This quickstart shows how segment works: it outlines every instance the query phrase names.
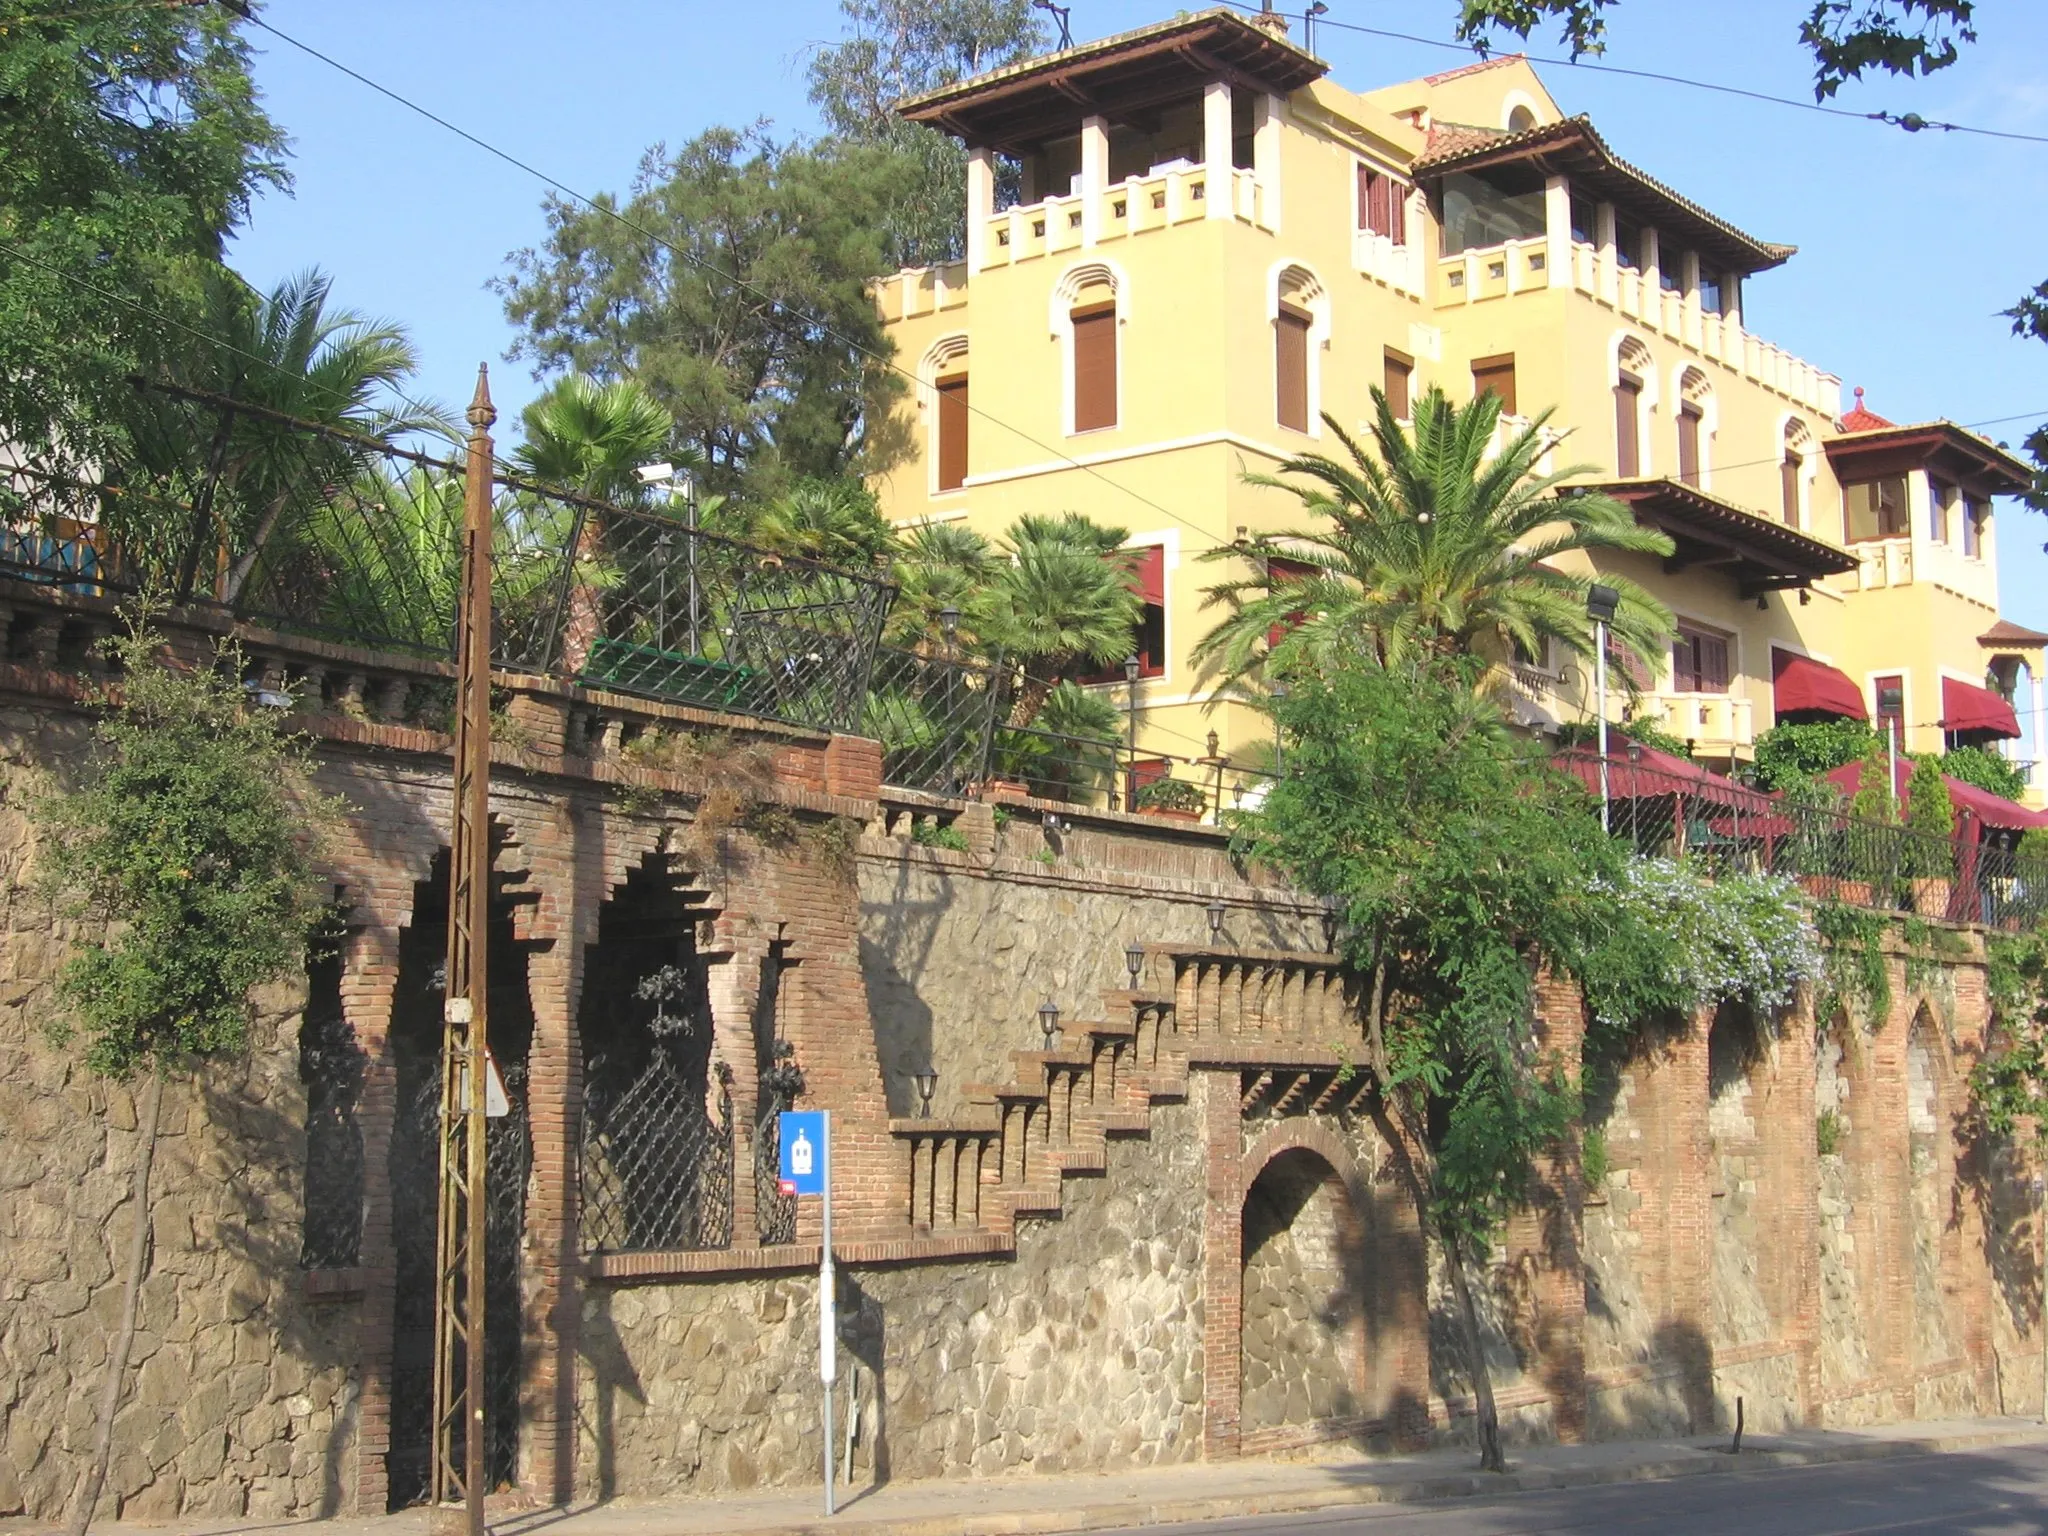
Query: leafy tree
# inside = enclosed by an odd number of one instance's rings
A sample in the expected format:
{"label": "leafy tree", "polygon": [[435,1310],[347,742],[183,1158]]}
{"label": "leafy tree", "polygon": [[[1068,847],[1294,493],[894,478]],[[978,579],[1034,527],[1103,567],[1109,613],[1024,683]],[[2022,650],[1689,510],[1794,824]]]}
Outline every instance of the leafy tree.
{"label": "leafy tree", "polygon": [[104,923],[108,936],[73,955],[59,975],[57,1038],[84,1037],[86,1067],[97,1075],[126,1080],[144,1077],[139,1154],[132,1186],[136,1228],[128,1256],[121,1322],[108,1356],[91,1462],[78,1494],[70,1529],[83,1536],[105,1480],[114,1422],[133,1341],[149,1236],[149,1180],[165,1077],[247,1049],[251,991],[296,974],[324,905],[308,842],[333,807],[307,787],[309,760],[269,713],[251,706],[240,684],[239,658],[229,654],[216,666],[176,670],[161,659],[162,640],[140,623],[114,649],[123,674],[118,692],[103,697],[94,755],[75,787],[46,792],[34,806],[45,886],[65,915]]}
{"label": "leafy tree", "polygon": [[1864,822],[1897,824],[1898,806],[1888,751],[1884,740],[1872,732],[1865,746],[1857,787],[1849,800],[1848,815]]}
{"label": "leafy tree", "polygon": [[[1873,75],[1925,77],[1958,63],[1963,44],[1974,44],[1976,0],[1812,0],[1804,15],[1788,5],[1788,20],[1798,16],[1796,40],[1813,58],[1815,100],[1830,100],[1845,84]],[[1618,0],[1460,0],[1456,35],[1484,53],[1490,50],[1496,30],[1526,38],[1547,20],[1555,20],[1574,58],[1606,49],[1606,12]],[[2048,281],[2043,281],[2006,311],[2017,336],[2048,342]],[[2048,422],[2028,435],[2025,446],[2038,467],[2028,502],[2038,510],[2048,510]]]}
{"label": "leafy tree", "polygon": [[1576,1067],[1539,1045],[1534,984],[1544,967],[1582,983],[1594,1017],[1585,1057],[1616,1056],[1632,1030],[1724,1000],[1743,1000],[1764,1014],[1782,1007],[1819,964],[1797,891],[1787,881],[1751,876],[1707,886],[1684,865],[1634,859],[1605,835],[1583,786],[1547,766],[1541,746],[1512,733],[1495,704],[1475,690],[1480,661],[1411,654],[1387,667],[1366,656],[1303,678],[1274,707],[1288,740],[1287,769],[1258,810],[1239,816],[1242,851],[1268,860],[1339,909],[1342,956],[1361,977],[1366,1006],[1361,1066],[1376,1088],[1381,1133],[1447,1263],[1479,1412],[1482,1466],[1503,1468],[1496,1413],[1470,1275],[1504,1216],[1527,1203],[1540,1159],[1557,1150],[1580,1106]]}
{"label": "leafy tree", "polygon": [[894,194],[884,214],[889,262],[894,266],[921,266],[959,259],[964,254],[965,150],[948,136],[897,117],[896,102],[1041,53],[1049,39],[1029,0],[840,0],[848,35],[818,51],[809,67],[810,97],[830,133],[844,142],[877,147],[895,159]]}
{"label": "leafy tree", "polygon": [[2018,800],[2025,791],[2026,779],[2021,770],[2009,760],[1989,748],[1978,746],[1963,746],[1950,749],[1940,759],[1942,771],[1950,777],[2008,799]]}
{"label": "leafy tree", "polygon": [[[1263,664],[1276,630],[1298,664],[1313,671],[1361,654],[1390,665],[1467,653],[1502,662],[1516,650],[1540,655],[1547,640],[1578,656],[1593,649],[1585,608],[1587,589],[1596,579],[1620,590],[1623,602],[1611,630],[1618,644],[1648,662],[1661,655],[1674,626],[1663,603],[1624,576],[1567,573],[1551,564],[1559,556],[1593,552],[1668,555],[1669,536],[1642,527],[1610,496],[1571,492],[1565,482],[1589,471],[1586,465],[1540,475],[1535,466],[1549,445],[1543,414],[1489,455],[1500,416],[1499,397],[1489,392],[1460,408],[1434,385],[1414,405],[1412,430],[1400,425],[1383,393],[1376,389],[1371,453],[1325,416],[1349,462],[1313,453],[1288,460],[1276,475],[1247,475],[1247,482],[1289,492],[1316,521],[1304,527],[1205,552],[1203,560],[1249,561],[1253,571],[1207,588],[1208,602],[1228,612],[1195,647],[1194,658],[1217,669],[1226,688]],[[1287,561],[1305,573],[1278,576],[1273,561]]]}
{"label": "leafy tree", "polygon": [[889,266],[881,234],[898,169],[891,155],[867,147],[778,145],[761,129],[716,128],[671,153],[659,145],[644,157],[628,198],[604,197],[595,211],[552,196],[543,206],[550,231],[543,247],[516,252],[496,287],[521,334],[510,355],[531,360],[539,377],[566,368],[606,381],[631,379],[674,418],[678,440],[699,454],[708,490],[769,500],[795,477],[861,475],[886,469],[905,451],[908,430],[890,408],[903,386],[883,360],[891,350],[866,285]]}
{"label": "leafy tree", "polygon": [[973,604],[973,625],[982,645],[1019,663],[1023,677],[1008,723],[1014,728],[1032,725],[1061,677],[1081,667],[1096,668],[1122,661],[1130,652],[1142,604],[1132,587],[1128,562],[1119,554],[1127,533],[1070,512],[1058,516],[1026,515],[1013,524],[1002,546],[1007,558]]}
{"label": "leafy tree", "polygon": [[186,328],[205,330],[209,293],[225,276],[219,260],[227,237],[246,220],[253,197],[265,187],[285,187],[284,136],[259,107],[237,21],[225,6],[52,5],[43,0],[0,0],[0,291],[0,418],[13,442],[37,454],[62,447],[88,459],[125,420],[133,399],[125,376],[167,367],[190,345]]}
{"label": "leafy tree", "polygon": [[1759,782],[1766,790],[1781,790],[1796,782],[1820,776],[1864,756],[1878,738],[1867,722],[1860,720],[1832,719],[1814,722],[1776,724],[1755,738],[1754,768]]}

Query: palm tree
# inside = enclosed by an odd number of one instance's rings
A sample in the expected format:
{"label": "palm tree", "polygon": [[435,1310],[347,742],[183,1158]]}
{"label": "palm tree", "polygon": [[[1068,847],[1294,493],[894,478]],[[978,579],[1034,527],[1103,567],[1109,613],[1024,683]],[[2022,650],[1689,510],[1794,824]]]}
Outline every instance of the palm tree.
{"label": "palm tree", "polygon": [[[638,383],[627,378],[602,382],[581,374],[566,376],[528,406],[521,417],[526,438],[512,457],[521,470],[537,480],[604,503],[629,504],[646,500],[647,488],[636,471],[662,457],[675,427],[671,414]],[[560,658],[569,675],[581,673],[604,628],[601,592],[615,581],[616,572],[604,568],[605,531],[595,508],[584,507],[575,523],[546,530],[557,546],[571,539],[570,526],[580,526],[567,557],[572,569],[564,574],[572,583],[563,615]]]}
{"label": "palm tree", "polygon": [[[1230,610],[1195,647],[1194,659],[1221,673],[1219,692],[1233,688],[1267,661],[1275,634],[1285,630],[1281,662],[1314,670],[1319,660],[1364,651],[1379,663],[1474,654],[1493,664],[1543,652],[1547,640],[1576,655],[1590,654],[1585,596],[1596,579],[1622,593],[1612,632],[1618,645],[1648,663],[1660,655],[1675,627],[1669,609],[1635,583],[1621,576],[1574,574],[1551,564],[1560,555],[1609,551],[1667,556],[1674,546],[1665,534],[1638,526],[1625,508],[1608,495],[1570,490],[1566,482],[1591,470],[1587,465],[1538,474],[1536,466],[1548,447],[1547,411],[1491,452],[1501,407],[1490,392],[1460,409],[1433,385],[1415,404],[1413,431],[1403,430],[1378,388],[1371,454],[1326,415],[1325,421],[1349,454],[1349,463],[1314,453],[1289,459],[1276,475],[1247,475],[1247,483],[1288,491],[1316,520],[1311,526],[1205,552],[1202,559],[1250,560],[1255,571],[1208,587],[1206,603]],[[1277,575],[1273,562],[1286,561],[1293,574]]]}
{"label": "palm tree", "polygon": [[[204,379],[213,391],[294,418],[379,441],[419,431],[453,434],[450,418],[437,408],[390,398],[417,371],[418,357],[404,328],[348,310],[329,310],[331,279],[310,270],[286,279],[266,295],[222,288],[212,323],[220,345],[202,355]],[[290,543],[292,525],[320,506],[375,458],[375,448],[306,433],[245,413],[232,418],[219,445],[222,468],[215,505],[220,566],[216,587],[219,601],[234,607],[283,528]],[[287,555],[270,562],[279,569],[290,562]]]}
{"label": "palm tree", "polygon": [[875,496],[860,481],[848,478],[802,478],[748,518],[738,536],[774,553],[791,555],[839,567],[859,569],[886,563],[896,546],[894,529],[882,516]]}
{"label": "palm tree", "polygon": [[1056,517],[1027,514],[1013,525],[1001,547],[1009,559],[975,598],[970,612],[981,645],[1013,658],[1023,668],[1023,681],[1008,722],[1012,728],[1028,726],[1036,719],[1061,676],[1079,665],[1105,666],[1129,655],[1142,604],[1132,586],[1128,559],[1120,554],[1127,533],[1070,512]]}
{"label": "palm tree", "polygon": [[930,655],[940,648],[949,609],[953,615],[955,643],[970,649],[979,648],[969,610],[997,567],[995,553],[987,540],[958,522],[919,526],[902,541],[891,573],[899,589],[885,636],[888,644]]}

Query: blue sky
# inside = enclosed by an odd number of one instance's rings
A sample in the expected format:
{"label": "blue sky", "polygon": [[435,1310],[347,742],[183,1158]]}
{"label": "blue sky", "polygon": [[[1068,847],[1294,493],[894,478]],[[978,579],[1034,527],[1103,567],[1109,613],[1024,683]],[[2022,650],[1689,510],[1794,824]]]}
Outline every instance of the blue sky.
{"label": "blue sky", "polygon": [[[1756,235],[1802,247],[1789,266],[1750,285],[1745,317],[1752,329],[1868,391],[1868,404],[1894,420],[2048,417],[2048,346],[2017,342],[1997,312],[2048,274],[2048,146],[1893,128],[1583,70],[1542,70],[1565,111],[1590,113],[1619,153]],[[584,192],[623,188],[649,144],[682,141],[709,125],[770,119],[782,133],[813,130],[803,74],[811,49],[839,35],[838,0],[759,0],[753,4],[609,0],[569,7],[537,0],[273,0],[266,14],[275,25]],[[468,398],[476,362],[489,361],[500,411],[508,417],[536,391],[523,366],[502,360],[513,334],[486,282],[542,233],[540,184],[259,30],[256,75],[270,110],[294,138],[296,192],[263,201],[231,258],[259,286],[313,263],[332,272],[339,301],[409,326],[424,353],[423,390],[459,404]],[[1808,100],[1808,66],[1794,39],[1807,0],[1621,0],[1611,9],[1609,61]],[[2048,8],[2028,0],[1986,0],[1978,6],[1980,41],[1956,68],[1923,82],[1884,81],[1845,90],[1840,105],[2048,135]],[[1340,82],[1361,89],[1456,65],[1458,52],[1322,28],[1315,43]],[[2048,629],[2048,519],[2001,504],[1999,543],[2006,612]],[[1448,40],[1456,0],[1331,0],[1330,19]],[[1163,18],[1177,8],[1163,0],[1071,0],[1078,41]],[[2008,421],[1983,430],[2017,444],[2029,422]],[[1529,46],[1540,57],[1561,52],[1544,36]]]}

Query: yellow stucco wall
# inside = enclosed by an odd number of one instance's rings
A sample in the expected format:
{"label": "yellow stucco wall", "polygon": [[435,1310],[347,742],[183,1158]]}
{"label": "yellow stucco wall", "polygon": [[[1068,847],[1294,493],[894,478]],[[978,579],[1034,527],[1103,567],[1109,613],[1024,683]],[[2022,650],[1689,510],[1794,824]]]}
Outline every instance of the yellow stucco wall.
{"label": "yellow stucco wall", "polygon": [[[1676,475],[1676,407],[1683,370],[1699,370],[1710,392],[1701,488],[1765,517],[1777,518],[1786,422],[1801,421],[1812,436],[1805,528],[1831,544],[1843,541],[1842,492],[1818,444],[1838,430],[1839,382],[1765,342],[1721,332],[1685,298],[1631,299],[1608,254],[1555,241],[1504,249],[1499,259],[1439,258],[1437,231],[1417,195],[1409,206],[1410,254],[1393,263],[1355,249],[1355,171],[1362,155],[1397,172],[1424,148],[1429,121],[1501,126],[1518,103],[1547,123],[1560,115],[1535,73],[1519,61],[1356,95],[1326,80],[1299,91],[1262,133],[1259,166],[1220,178],[1204,167],[1100,190],[1099,228],[1078,226],[1088,191],[989,219],[982,266],[902,274],[877,288],[900,363],[918,372],[916,453],[876,483],[887,514],[900,523],[957,518],[994,539],[1021,513],[1073,510],[1127,529],[1131,544],[1166,548],[1169,670],[1143,685],[1140,749],[1192,758],[1214,727],[1228,750],[1266,739],[1268,724],[1248,708],[1204,708],[1209,683],[1190,669],[1186,651],[1214,622],[1201,593],[1225,568],[1198,558],[1238,534],[1286,529],[1298,519],[1292,498],[1241,483],[1292,452],[1341,450],[1326,431],[1291,432],[1275,420],[1275,274],[1307,274],[1317,329],[1312,400],[1349,429],[1363,429],[1388,347],[1415,357],[1415,391],[1438,382],[1458,401],[1470,397],[1473,359],[1513,352],[1521,412],[1548,410],[1564,436],[1554,460],[1615,476],[1614,369],[1619,338],[1633,335],[1653,359],[1644,473]],[[1980,561],[1927,547],[1924,480],[1916,487],[1911,547],[1811,594],[1743,599],[1726,573],[1698,567],[1671,575],[1649,559],[1616,563],[1686,618],[1731,636],[1731,697],[1747,701],[1750,734],[1770,725],[1772,643],[1825,659],[1864,686],[1878,673],[1907,673],[1914,747],[1938,747],[1939,676],[1983,679],[1987,656],[1975,639],[1995,617],[1996,573],[1988,529]],[[1120,412],[1115,428],[1075,435],[1065,430],[1066,354],[1058,314],[1110,289],[1080,286],[1076,271],[1107,277],[1119,297]],[[934,496],[932,352],[946,338],[964,339],[972,402],[967,486]],[[1573,715],[1591,690],[1567,677],[1549,688],[1548,713]],[[1205,216],[1218,192],[1231,199],[1232,217]]]}

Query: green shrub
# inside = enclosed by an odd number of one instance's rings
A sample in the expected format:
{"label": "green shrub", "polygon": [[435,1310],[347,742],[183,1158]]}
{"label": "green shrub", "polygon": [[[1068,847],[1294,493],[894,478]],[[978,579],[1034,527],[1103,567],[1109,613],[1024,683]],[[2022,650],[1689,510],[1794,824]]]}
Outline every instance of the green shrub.
{"label": "green shrub", "polygon": [[1844,1133],[1844,1127],[1838,1114],[1833,1110],[1826,1110],[1819,1113],[1816,1122],[1816,1143],[1818,1154],[1823,1157],[1834,1155],[1839,1152]]}
{"label": "green shrub", "polygon": [[[1609,721],[1610,751],[1614,750],[1618,740],[1633,741],[1674,756],[1691,759],[1691,746],[1662,727],[1658,721],[1646,718],[1636,718],[1619,722]],[[1559,744],[1566,747],[1579,746],[1590,747],[1597,751],[1598,721],[1574,721],[1561,726],[1558,735]]]}
{"label": "green shrub", "polygon": [[1901,859],[1901,873],[1910,878],[1941,878],[1951,876],[1954,865],[1952,843],[1955,830],[1955,808],[1943,777],[1940,759],[1930,755],[1917,758],[1908,782],[1905,826],[1913,835],[1906,840]]}
{"label": "green shrub", "polygon": [[1779,790],[1799,781],[1815,778],[1864,756],[1875,742],[1881,749],[1882,741],[1866,722],[1855,720],[1833,720],[1809,723],[1778,724],[1755,738],[1754,770],[1758,781],[1765,789]]}
{"label": "green shrub", "polygon": [[2025,790],[2025,777],[2017,767],[1998,753],[1982,746],[1965,746],[1951,749],[1940,759],[1942,770],[1952,778],[2011,800],[2018,800]]}
{"label": "green shrub", "polygon": [[1591,1127],[1583,1132],[1581,1140],[1581,1166],[1584,1188],[1589,1192],[1603,1191],[1610,1171],[1610,1158],[1604,1127]]}
{"label": "green shrub", "polygon": [[953,826],[940,824],[935,821],[920,821],[913,827],[912,840],[917,845],[965,853],[970,850],[966,836]]}
{"label": "green shrub", "polygon": [[1207,796],[1197,785],[1186,781],[1163,777],[1140,788],[1136,798],[1136,807],[1141,810],[1152,809],[1183,811],[1199,813],[1207,808]]}

